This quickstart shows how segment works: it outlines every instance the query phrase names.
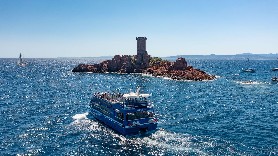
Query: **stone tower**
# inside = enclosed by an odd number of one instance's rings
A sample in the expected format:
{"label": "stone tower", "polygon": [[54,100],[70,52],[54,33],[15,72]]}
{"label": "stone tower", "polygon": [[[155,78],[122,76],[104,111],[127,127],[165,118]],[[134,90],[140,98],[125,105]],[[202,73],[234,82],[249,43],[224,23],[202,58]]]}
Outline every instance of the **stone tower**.
{"label": "stone tower", "polygon": [[136,64],[138,69],[145,69],[149,66],[150,56],[148,54],[146,50],[146,42],[147,38],[145,37],[136,37],[137,43],[137,47]]}
{"label": "stone tower", "polygon": [[145,52],[146,52],[146,42],[147,38],[145,37],[136,37],[137,43],[137,55],[139,55]]}

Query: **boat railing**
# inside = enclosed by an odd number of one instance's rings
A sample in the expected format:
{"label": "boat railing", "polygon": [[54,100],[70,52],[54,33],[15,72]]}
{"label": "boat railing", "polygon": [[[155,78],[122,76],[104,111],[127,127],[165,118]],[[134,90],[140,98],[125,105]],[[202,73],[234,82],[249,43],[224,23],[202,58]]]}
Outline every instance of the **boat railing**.
{"label": "boat railing", "polygon": [[139,112],[131,112],[126,114],[126,120],[141,120],[143,121],[154,117],[154,112],[145,111],[141,111]]}
{"label": "boat railing", "polygon": [[93,100],[97,101],[97,102],[101,103],[110,107],[113,105],[111,104],[119,104],[126,107],[137,108],[143,108],[150,107],[150,103],[148,101],[146,97],[138,97],[134,98],[134,97],[131,98],[127,97],[123,97],[123,94],[117,93],[101,92],[103,93],[98,92],[93,95]]}
{"label": "boat railing", "polygon": [[108,93],[110,92],[106,93],[107,92],[103,93],[98,93],[100,92],[94,94],[94,96],[95,98],[106,101],[110,103],[118,103],[123,101],[122,94],[118,93]]}
{"label": "boat railing", "polygon": [[147,106],[149,104],[147,100],[148,99],[125,99],[124,102],[125,105],[132,106]]}

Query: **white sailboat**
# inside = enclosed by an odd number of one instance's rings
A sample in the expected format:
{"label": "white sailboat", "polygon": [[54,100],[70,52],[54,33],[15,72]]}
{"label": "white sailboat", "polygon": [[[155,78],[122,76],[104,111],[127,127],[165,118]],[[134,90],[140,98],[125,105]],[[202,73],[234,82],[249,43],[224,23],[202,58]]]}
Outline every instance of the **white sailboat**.
{"label": "white sailboat", "polygon": [[[242,68],[242,72],[247,72],[254,73],[256,71],[254,69],[250,68],[244,68],[246,69]],[[250,63],[249,62],[249,58],[247,58],[249,65]]]}
{"label": "white sailboat", "polygon": [[20,66],[26,66],[26,63],[23,62],[21,53],[20,53],[18,62],[16,63]]}
{"label": "white sailboat", "polygon": [[[271,77],[273,78],[271,79],[273,83],[278,83],[278,80],[277,73],[275,77]],[[278,68],[272,68],[272,71],[278,71]],[[278,61],[278,58],[277,59]]]}
{"label": "white sailboat", "polygon": [[[277,66],[276,68],[272,68],[272,71],[278,71],[278,70]],[[277,59],[278,61],[278,58]]]}

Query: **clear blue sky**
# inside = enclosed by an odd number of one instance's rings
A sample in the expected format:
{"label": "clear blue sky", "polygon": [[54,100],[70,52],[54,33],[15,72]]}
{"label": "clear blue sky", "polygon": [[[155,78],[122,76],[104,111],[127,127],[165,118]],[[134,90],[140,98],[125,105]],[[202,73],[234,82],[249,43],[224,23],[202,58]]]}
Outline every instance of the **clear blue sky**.
{"label": "clear blue sky", "polygon": [[116,54],[136,54],[136,37],[143,36],[147,37],[147,49],[149,54],[153,56],[164,56],[196,54],[233,54],[249,52],[256,53],[278,53],[278,0],[121,0],[99,0],[95,1],[91,0],[0,0],[0,58],[13,57],[18,57],[20,52],[24,54],[24,57],[36,58],[65,57],[82,57],[105,56],[112,56]]}

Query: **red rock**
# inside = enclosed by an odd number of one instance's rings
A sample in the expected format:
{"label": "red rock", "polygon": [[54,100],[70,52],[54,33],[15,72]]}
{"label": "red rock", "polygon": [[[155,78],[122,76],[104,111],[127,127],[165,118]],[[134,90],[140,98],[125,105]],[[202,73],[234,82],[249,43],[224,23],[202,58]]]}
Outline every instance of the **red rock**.
{"label": "red rock", "polygon": [[179,58],[174,62],[173,67],[173,69],[176,70],[185,70],[187,66],[187,63],[184,58]]}
{"label": "red rock", "polygon": [[112,60],[108,60],[104,61],[99,64],[89,65],[81,64],[76,67],[71,71],[76,72],[88,72],[101,73],[108,72],[131,73],[144,73],[151,74],[154,76],[162,76],[167,77],[178,80],[193,80],[197,81],[206,80],[211,80],[216,78],[214,77],[216,76],[207,74],[199,69],[195,69],[191,66],[187,66],[187,61],[183,58],[179,58],[174,62],[172,62],[164,60],[157,58],[155,58],[154,62],[148,62],[147,66],[145,61],[140,63],[136,62],[137,57],[135,56],[125,55],[121,56],[119,55],[115,55]]}

